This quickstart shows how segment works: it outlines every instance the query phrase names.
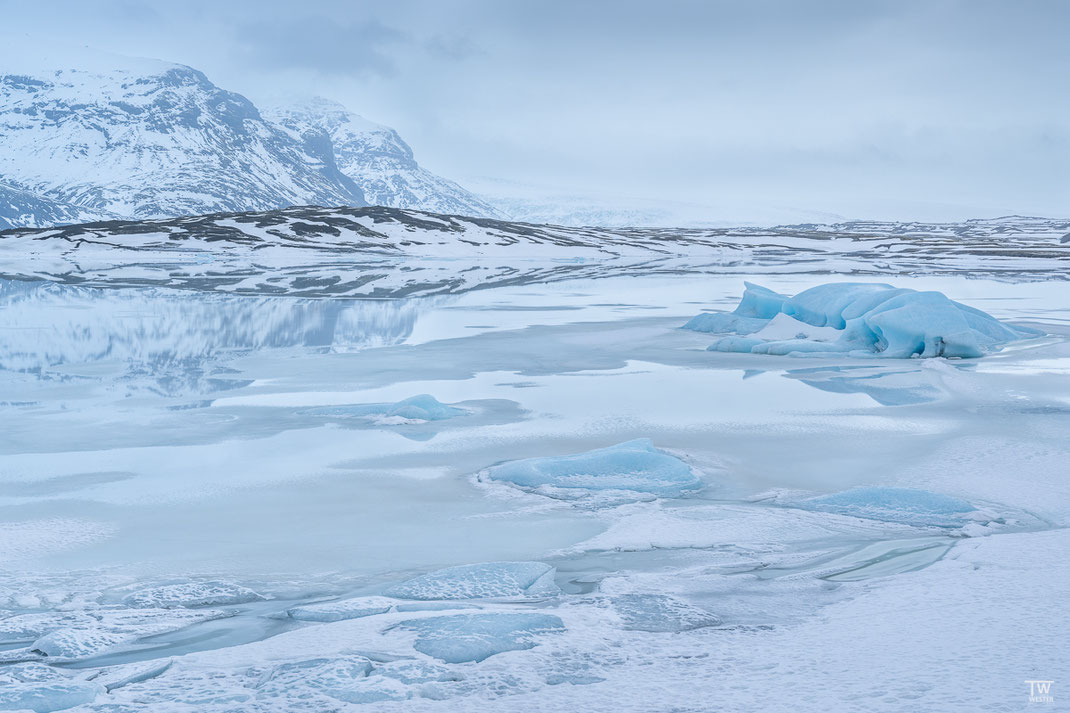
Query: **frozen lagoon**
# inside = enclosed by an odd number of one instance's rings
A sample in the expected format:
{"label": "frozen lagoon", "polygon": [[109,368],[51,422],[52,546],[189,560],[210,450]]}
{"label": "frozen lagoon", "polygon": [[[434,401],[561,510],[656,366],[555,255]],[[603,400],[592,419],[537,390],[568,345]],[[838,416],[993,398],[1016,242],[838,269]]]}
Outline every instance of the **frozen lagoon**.
{"label": "frozen lagoon", "polygon": [[[151,288],[104,289],[6,280],[0,289],[0,567],[1,651],[0,689],[28,691],[33,681],[93,700],[73,711],[118,706],[118,710],[460,710],[472,699],[487,710],[749,709],[794,710],[801,698],[830,710],[916,710],[968,704],[1015,711],[1025,699],[1021,680],[1056,677],[1070,664],[1067,622],[1051,607],[1070,594],[1065,527],[1070,517],[1070,384],[1070,313],[1067,282],[1016,283],[950,277],[874,278],[901,287],[938,291],[999,318],[1048,332],[978,360],[861,360],[835,354],[806,359],[708,352],[709,336],[678,329],[697,311],[734,307],[744,280],[736,275],[579,280],[436,297],[371,301],[230,295]],[[478,480],[478,472],[513,461],[583,453],[643,438],[700,474],[703,488],[677,497],[557,498]],[[393,602],[366,616],[320,623],[284,616],[292,608],[386,594],[393,587],[441,568],[488,562],[540,562],[555,568],[559,594],[531,602]],[[922,489],[968,502],[982,517],[930,524],[805,507],[810,499],[862,487]],[[513,645],[479,662],[444,662],[413,647],[419,636],[441,641],[435,621],[478,623],[466,636]],[[448,418],[389,422],[349,417],[369,404],[394,404],[424,393],[461,412]],[[828,276],[765,274],[758,281],[788,295],[829,280]],[[42,674],[40,647],[62,638],[73,653]],[[397,678],[398,661],[420,669]]]}

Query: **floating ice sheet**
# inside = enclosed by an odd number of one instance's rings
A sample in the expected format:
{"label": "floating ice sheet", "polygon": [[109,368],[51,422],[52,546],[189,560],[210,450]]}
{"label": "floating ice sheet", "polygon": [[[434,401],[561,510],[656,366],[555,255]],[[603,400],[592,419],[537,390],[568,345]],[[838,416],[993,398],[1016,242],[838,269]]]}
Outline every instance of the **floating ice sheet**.
{"label": "floating ice sheet", "polygon": [[692,319],[683,327],[696,331],[728,335],[710,345],[708,350],[782,355],[824,352],[840,352],[861,355],[877,354],[886,357],[978,357],[999,350],[1005,343],[1040,335],[1036,330],[1008,325],[981,311],[951,300],[938,291],[923,292],[873,283],[832,283],[816,286],[791,297],[745,282],[746,288],[739,306],[732,314],[703,314]]}
{"label": "floating ice sheet", "polygon": [[444,420],[470,413],[465,409],[443,404],[429,394],[422,394],[394,403],[375,403],[313,408],[304,411],[312,415],[342,418],[363,418],[387,424],[401,424]]}
{"label": "floating ice sheet", "polygon": [[658,594],[644,594],[639,593],[614,596],[609,600],[619,616],[625,629],[652,632],[679,632],[720,625],[722,620],[710,612],[670,596]]}
{"label": "floating ice sheet", "polygon": [[22,663],[0,669],[0,710],[19,711],[31,710],[35,713],[48,713],[90,703],[106,690],[102,685],[89,681],[78,680],[49,666],[37,663]]}
{"label": "floating ice sheet", "polygon": [[349,599],[298,606],[287,610],[287,615],[291,618],[296,620],[314,622],[333,622],[376,615],[388,612],[394,605],[396,601],[383,597],[358,597]]}
{"label": "floating ice sheet", "polygon": [[524,599],[554,596],[560,592],[554,581],[555,568],[540,562],[493,562],[457,566],[428,573],[394,586],[386,592],[389,596],[405,599],[430,600],[490,599]]}
{"label": "floating ice sheet", "polygon": [[479,662],[502,652],[529,649],[535,646],[539,635],[564,632],[564,625],[560,618],[553,615],[534,613],[479,613],[475,614],[461,614],[403,621],[399,627],[416,633],[414,649],[447,663]]}
{"label": "floating ice sheet", "polygon": [[945,495],[916,489],[885,487],[859,487],[842,492],[814,497],[803,501],[800,506],[808,509],[916,526],[959,527],[972,523],[980,513],[974,506],[960,499]]}
{"label": "floating ice sheet", "polygon": [[123,604],[134,607],[150,607],[169,608],[232,605],[264,600],[266,598],[251,589],[233,583],[214,581],[192,581],[159,586],[136,591],[123,598]]}
{"label": "floating ice sheet", "polygon": [[480,480],[505,482],[553,497],[569,497],[569,491],[624,491],[663,497],[678,497],[702,487],[702,482],[687,464],[675,457],[657,449],[649,439],[637,439],[616,445],[573,455],[534,458],[509,462],[489,468],[480,475]]}

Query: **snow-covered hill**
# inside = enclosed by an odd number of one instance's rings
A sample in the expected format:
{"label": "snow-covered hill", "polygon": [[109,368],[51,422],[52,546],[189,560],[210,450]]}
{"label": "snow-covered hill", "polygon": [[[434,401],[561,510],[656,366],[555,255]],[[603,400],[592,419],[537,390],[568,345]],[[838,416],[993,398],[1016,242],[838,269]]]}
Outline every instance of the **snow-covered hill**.
{"label": "snow-covered hill", "polygon": [[0,232],[0,278],[43,280],[103,286],[153,285],[241,293],[377,297],[454,293],[506,284],[524,284],[619,275],[706,273],[726,274],[821,273],[888,275],[919,274],[982,274],[1011,279],[1065,279],[1070,273],[1070,220],[1015,217],[950,224],[850,223],[769,228],[644,229],[573,228],[444,215],[386,207],[340,208],[300,207],[266,212],[217,214],[157,221],[114,221],[50,229],[25,229]]}
{"label": "snow-covered hill", "polygon": [[0,228],[13,227],[32,227],[40,225],[60,225],[80,223],[114,217],[100,211],[95,211],[56,200],[49,200],[15,185],[0,181]]}
{"label": "snow-covered hill", "polygon": [[[151,60],[132,59],[86,51],[75,56],[54,57],[0,52],[0,133],[4,137],[0,158],[0,178],[51,204],[64,203],[99,214],[135,218],[268,209],[296,204],[364,205],[363,196],[355,183],[337,170],[330,152],[310,153],[303,143],[263,119],[255,106],[242,96],[216,87],[201,73],[189,67]],[[47,212],[34,222],[42,225],[53,221]]]}
{"label": "snow-covered hill", "polygon": [[273,122],[244,96],[217,87],[201,72],[183,65],[76,49],[27,48],[0,46],[0,228],[70,224],[92,220],[162,218],[218,212],[262,211],[298,205],[357,206],[372,204],[496,218],[496,210],[456,184],[426,171],[416,163],[411,149],[393,129],[370,122],[329,101],[319,100],[272,112]]}
{"label": "snow-covered hill", "polygon": [[414,158],[413,151],[392,128],[371,122],[330,100],[316,98],[303,103],[273,107],[265,109],[265,115],[309,146],[332,145],[336,162],[340,171],[357,183],[369,204],[401,208],[419,209],[438,213],[485,217],[501,217],[492,206],[452,181],[440,177],[421,167]]}

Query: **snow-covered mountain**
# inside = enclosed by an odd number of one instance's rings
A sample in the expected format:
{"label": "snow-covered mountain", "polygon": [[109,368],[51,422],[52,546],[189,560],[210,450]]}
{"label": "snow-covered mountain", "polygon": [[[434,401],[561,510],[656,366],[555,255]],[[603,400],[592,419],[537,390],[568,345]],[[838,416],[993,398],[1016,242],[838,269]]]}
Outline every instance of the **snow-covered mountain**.
{"label": "snow-covered mountain", "polygon": [[0,228],[49,226],[105,219],[136,219],[277,209],[298,205],[351,206],[375,204],[448,213],[496,217],[495,209],[453,183],[419,167],[409,146],[391,129],[368,121],[325,99],[273,111],[269,119],[246,97],[217,87],[201,72],[183,65],[85,50],[27,48],[0,46]]}
{"label": "snow-covered mountain", "polygon": [[369,204],[423,210],[440,213],[482,217],[502,217],[491,205],[453,182],[427,171],[416,162],[412,150],[392,128],[374,123],[347,110],[344,106],[324,98],[315,98],[306,102],[267,108],[263,114],[311,147],[333,145],[335,160],[340,171],[357,183]]}
{"label": "snow-covered mountain", "polygon": [[[243,96],[216,87],[199,70],[160,61],[135,59],[86,51],[73,57],[46,57],[0,52],[0,133],[4,142],[0,157],[0,179],[48,204],[66,204],[98,214],[129,218],[171,216],[230,210],[262,210],[297,204],[365,205],[357,184],[338,171],[330,151],[311,153],[305,144],[263,119],[255,106]],[[25,213],[1,216],[9,223],[26,223]],[[54,219],[47,211],[33,222],[46,224]]]}
{"label": "snow-covered mountain", "polygon": [[30,227],[50,225],[62,225],[80,223],[104,219],[109,215],[56,200],[49,200],[12,184],[0,180],[0,228],[13,227]]}

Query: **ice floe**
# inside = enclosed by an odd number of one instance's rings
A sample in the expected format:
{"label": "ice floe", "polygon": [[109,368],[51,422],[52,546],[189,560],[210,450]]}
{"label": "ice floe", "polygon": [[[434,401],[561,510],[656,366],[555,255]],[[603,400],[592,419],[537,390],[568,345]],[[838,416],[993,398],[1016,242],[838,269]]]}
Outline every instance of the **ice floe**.
{"label": "ice floe", "polygon": [[431,572],[398,584],[387,591],[388,596],[404,599],[429,600],[499,599],[533,599],[553,596],[561,592],[554,582],[555,568],[540,562],[492,562],[457,566]]}
{"label": "ice floe", "polygon": [[703,484],[698,475],[683,461],[654,447],[650,440],[643,438],[574,455],[542,457],[507,462],[487,469],[478,476],[481,482],[493,481],[512,484],[526,490],[561,499],[574,499],[590,492],[616,491],[660,497],[678,497],[701,488]]}
{"label": "ice floe", "polygon": [[679,632],[720,625],[722,620],[710,612],[667,595],[635,593],[618,595],[610,598],[610,603],[620,618],[624,629],[652,632]]}
{"label": "ice floe", "polygon": [[368,682],[367,677],[372,670],[372,661],[362,656],[351,655],[335,657],[325,657],[280,664],[269,671],[257,687],[258,698],[274,701],[285,700],[292,692],[302,690],[325,695],[337,700],[353,703],[365,703],[388,699],[395,696],[386,695]]}
{"label": "ice floe", "polygon": [[914,526],[961,527],[985,518],[984,514],[968,502],[950,496],[918,489],[887,487],[859,487],[837,493],[813,497],[799,502],[798,506],[808,509]]}
{"label": "ice floe", "polygon": [[565,630],[562,620],[555,615],[536,613],[476,613],[450,615],[403,621],[398,625],[399,629],[415,632],[416,638],[413,647],[419,652],[448,663],[479,662],[502,652],[532,649],[537,643],[537,637],[544,634],[559,633]]}
{"label": "ice floe", "polygon": [[54,660],[71,661],[83,659],[130,647],[141,638],[176,631],[195,624],[228,616],[225,612],[208,609],[194,611],[163,609],[130,609],[106,607],[73,612],[54,611],[24,613],[0,619],[0,644],[32,641],[25,648],[5,650],[4,657],[23,660],[44,657]]}
{"label": "ice floe", "polygon": [[99,695],[105,692],[104,686],[94,682],[77,679],[52,667],[37,663],[23,663],[0,668],[0,710],[19,711],[31,710],[35,713],[48,713],[90,703]]}
{"label": "ice floe", "polygon": [[420,394],[395,403],[378,403],[358,404],[307,409],[306,414],[339,418],[361,418],[385,425],[401,425],[409,423],[420,423],[445,420],[470,413],[467,409],[443,404],[429,394]]}
{"label": "ice floe", "polygon": [[246,587],[228,582],[210,581],[189,581],[138,590],[124,597],[122,601],[125,605],[133,607],[147,607],[168,608],[234,605],[265,600],[264,596]]}
{"label": "ice floe", "polygon": [[389,612],[397,601],[383,597],[358,597],[348,599],[304,605],[291,608],[286,612],[289,617],[296,620],[312,622],[333,622],[376,615]]}
{"label": "ice floe", "polygon": [[702,314],[692,319],[683,327],[695,331],[725,335],[709,346],[708,350],[779,355],[833,352],[901,358],[917,356],[973,358],[997,351],[1005,344],[1042,334],[1036,330],[1008,325],[986,313],[951,300],[942,293],[933,291],[923,292],[876,283],[829,283],[811,288],[791,297],[748,282],[741,303],[732,314]]}

